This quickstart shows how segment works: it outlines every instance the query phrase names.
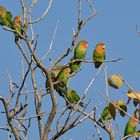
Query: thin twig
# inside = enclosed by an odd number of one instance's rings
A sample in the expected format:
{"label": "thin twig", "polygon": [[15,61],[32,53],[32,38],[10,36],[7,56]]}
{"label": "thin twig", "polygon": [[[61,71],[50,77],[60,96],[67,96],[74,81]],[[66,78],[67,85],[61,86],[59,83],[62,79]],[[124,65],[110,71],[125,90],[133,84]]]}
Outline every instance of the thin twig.
{"label": "thin twig", "polygon": [[49,55],[50,55],[50,53],[52,49],[54,41],[56,34],[59,23],[60,22],[57,22],[53,35],[50,45],[48,52],[41,58],[41,62],[42,61]]}
{"label": "thin twig", "polygon": [[81,0],[78,0],[78,24],[80,24],[81,20]]}
{"label": "thin twig", "polygon": [[19,134],[14,125],[12,121],[11,115],[9,111],[8,105],[5,99],[3,98],[5,97],[0,96],[0,100],[1,100],[4,106],[6,114],[6,118],[9,125],[16,139],[16,140],[20,140],[20,138]]}
{"label": "thin twig", "polygon": [[91,4],[91,0],[87,0],[90,6],[90,7],[92,10],[93,11],[92,14],[83,21],[83,26],[90,20],[97,14],[95,9],[92,3]]}
{"label": "thin twig", "polygon": [[40,113],[39,115],[35,115],[28,117],[24,118],[26,117],[14,117],[14,119],[19,120],[25,121],[28,120],[39,117],[44,116],[48,113],[45,112]]}
{"label": "thin twig", "polygon": [[49,0],[49,3],[47,8],[43,14],[38,18],[34,20],[29,21],[29,24],[33,24],[38,22],[42,20],[48,13],[52,5],[53,0]]}
{"label": "thin twig", "polygon": [[25,24],[26,16],[26,7],[24,3],[24,0],[20,0],[20,1],[22,8],[23,21],[24,25]]}
{"label": "thin twig", "polygon": [[39,95],[37,89],[37,85],[35,79],[35,74],[33,69],[31,69],[31,73],[32,83],[34,91],[34,103],[36,111],[37,118],[38,124],[39,134],[41,139],[43,132],[43,125],[42,120],[40,115],[41,113],[42,98],[43,97]]}

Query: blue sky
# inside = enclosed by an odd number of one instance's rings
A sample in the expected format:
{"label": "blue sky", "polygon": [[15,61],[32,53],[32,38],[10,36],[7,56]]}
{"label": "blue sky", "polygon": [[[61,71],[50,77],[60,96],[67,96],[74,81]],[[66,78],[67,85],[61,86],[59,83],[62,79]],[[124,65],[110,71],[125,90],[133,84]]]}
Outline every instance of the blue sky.
{"label": "blue sky", "polygon": [[[106,45],[106,56],[107,60],[120,58],[124,58],[124,60],[114,63],[105,63],[104,66],[108,65],[107,74],[117,73],[124,77],[127,82],[132,86],[135,91],[140,91],[140,87],[139,85],[140,81],[139,74],[140,69],[139,64],[140,54],[139,56],[140,48],[140,37],[136,31],[136,24],[140,32],[140,17],[139,19],[140,7],[139,9],[140,1],[138,0],[133,1],[131,0],[118,0],[114,1],[110,0],[103,1],[99,0],[95,0],[93,4],[96,10],[97,14],[83,29],[80,34],[78,40],[79,41],[83,39],[88,41],[89,45],[87,54],[87,58],[92,58],[92,53],[97,42],[104,42]],[[39,35],[37,51],[37,55],[41,58],[45,54],[49,47],[56,24],[59,23],[52,51],[50,56],[53,62],[70,46],[72,39],[72,28],[76,29],[77,25],[77,4],[75,0],[65,1],[58,0],[53,2],[52,7],[48,15],[40,23],[33,25],[34,32]],[[0,34],[1,38],[0,45],[0,59],[1,63],[0,74],[0,95],[3,96],[7,99],[9,95],[9,81],[7,73],[10,73],[12,79],[20,85],[21,83],[21,62],[22,56],[19,50],[16,46],[14,42],[14,35],[0,28]],[[70,83],[70,87],[74,89],[81,95],[82,94],[92,78],[96,73],[97,71],[93,66],[93,64],[83,63],[81,69],[82,69],[76,76],[71,79]],[[105,96],[105,84],[103,71],[101,71],[100,75],[92,86],[89,90],[87,95],[86,100],[91,99],[92,105],[88,108],[87,112],[91,110],[91,107],[95,106],[99,106],[99,113],[106,104],[105,99],[100,95],[96,92],[99,91]],[[81,125],[80,125],[64,135],[61,139],[68,140],[72,138],[73,140],[78,139],[84,140],[97,133],[91,121],[87,120]],[[13,17],[21,14],[21,9],[20,2],[18,1],[11,3],[7,0],[1,0],[0,4],[7,8],[13,15]],[[124,85],[120,90],[116,90],[109,88],[109,95],[110,99],[116,101],[119,99],[126,101],[127,100],[126,96],[121,91],[127,92],[127,89]],[[36,19],[39,15],[40,16],[47,6],[47,2],[39,1],[37,5],[34,8],[32,14],[32,19]],[[117,124],[122,128],[121,133],[123,133],[125,124],[129,117],[120,118],[118,114],[118,118],[113,123],[114,127]],[[83,2],[82,7],[82,17],[84,18],[92,12],[88,6],[87,2]],[[36,78],[39,85],[44,87],[45,78],[42,77],[39,73]],[[28,138],[32,140],[37,138],[38,136],[37,130],[33,126],[30,132],[34,131],[34,135],[30,134]],[[58,100],[59,108],[65,107],[65,103],[61,97],[57,96]],[[34,107],[32,102],[29,110],[31,110],[30,115],[34,114]],[[63,63],[67,62],[73,54],[73,51],[68,57],[64,59]],[[0,130],[0,135],[6,139],[8,135],[1,131]],[[128,110],[133,114],[133,108],[131,103]],[[33,90],[29,81],[27,86],[28,90]],[[43,62],[47,66],[51,65],[47,59]],[[0,126],[4,125],[4,121],[0,121]],[[104,137],[108,135],[101,131]],[[0,114],[0,118],[3,118],[4,114]],[[117,132],[116,134],[116,139],[119,139]],[[1,102],[0,104],[1,108],[3,108]],[[43,106],[43,112],[46,107]],[[45,100],[49,99],[48,95]],[[31,94],[30,98],[34,97]],[[43,105],[46,105],[44,100]],[[30,82],[30,77],[28,79]],[[123,125],[121,127],[120,123]]]}

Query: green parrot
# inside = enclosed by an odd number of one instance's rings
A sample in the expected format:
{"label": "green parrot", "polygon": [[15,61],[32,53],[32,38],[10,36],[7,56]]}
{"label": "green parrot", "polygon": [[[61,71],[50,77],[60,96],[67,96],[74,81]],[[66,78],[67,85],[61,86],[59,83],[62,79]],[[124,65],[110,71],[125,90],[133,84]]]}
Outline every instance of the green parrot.
{"label": "green parrot", "polygon": [[[75,61],[75,62],[70,63],[69,66],[71,70],[71,74],[78,71],[80,68],[81,63],[79,63]],[[70,62],[74,60],[74,58],[73,56],[70,60]]]}
{"label": "green parrot", "polygon": [[7,9],[1,6],[0,7],[0,23],[3,27],[4,26],[11,28],[13,27],[12,24],[12,14],[8,11],[7,10]]}
{"label": "green parrot", "polygon": [[[16,16],[13,21],[13,28],[18,31],[22,36],[23,34],[22,21],[22,20],[21,16]],[[16,42],[19,38],[19,34],[18,36],[15,32],[15,40]],[[20,36],[20,38],[21,38],[21,37]]]}
{"label": "green parrot", "polygon": [[[56,78],[59,73],[64,67],[65,66],[59,66],[55,67],[55,68],[51,73],[51,78],[52,82],[56,82]],[[49,84],[48,79],[46,79],[46,83],[45,83],[47,90],[48,92],[49,90],[48,91],[49,88]],[[55,89],[55,84],[54,87]]]}
{"label": "green parrot", "polygon": [[103,110],[100,116],[100,119],[97,121],[101,122],[106,121],[112,119],[111,115],[108,109],[108,106],[106,106]]}
{"label": "green parrot", "polygon": [[64,95],[63,95],[67,88],[67,83],[69,79],[71,71],[70,67],[66,67],[62,69],[59,73],[56,78],[56,81],[60,82],[56,84],[55,83],[55,88],[59,95],[64,97]]}
{"label": "green parrot", "polygon": [[137,126],[139,122],[138,118],[139,120],[139,114],[140,110],[138,109],[137,108],[134,112],[134,116],[131,118],[129,120],[126,125],[124,133],[124,137],[130,135],[134,134],[136,131]]}
{"label": "green parrot", "polygon": [[80,106],[84,107],[83,103],[81,100],[80,103],[79,101],[80,99],[80,98],[76,92],[77,91],[72,90],[68,87],[67,86],[66,94],[65,99],[66,97],[66,103],[67,105],[72,104],[77,104],[79,102],[79,103]]}
{"label": "green parrot", "polygon": [[87,52],[88,42],[84,40],[81,40],[76,47],[74,51],[74,59],[84,59],[86,55]]}
{"label": "green parrot", "polygon": [[93,52],[93,58],[95,66],[95,68],[99,68],[102,63],[103,62],[95,62],[101,60],[105,60],[106,57],[105,52],[105,44],[103,43],[99,43],[97,44],[96,45],[96,46]]}
{"label": "green parrot", "polygon": [[61,70],[65,68],[64,66],[56,66],[52,73],[54,74],[55,78],[57,77]]}
{"label": "green parrot", "polygon": [[134,117],[135,118],[130,118],[126,125],[124,133],[124,137],[128,135],[131,135],[135,133],[136,132],[136,128],[138,124],[138,120]]}
{"label": "green parrot", "polygon": [[69,79],[71,71],[70,67],[66,67],[62,69],[57,76],[56,79],[58,81],[63,85],[66,85]]}

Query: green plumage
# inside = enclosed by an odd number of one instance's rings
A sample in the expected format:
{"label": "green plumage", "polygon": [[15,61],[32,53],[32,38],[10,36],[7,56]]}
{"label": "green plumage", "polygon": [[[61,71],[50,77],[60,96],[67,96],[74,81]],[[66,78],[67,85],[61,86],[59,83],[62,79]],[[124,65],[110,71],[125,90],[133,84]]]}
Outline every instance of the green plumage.
{"label": "green plumage", "polygon": [[[93,59],[94,61],[105,60],[105,54],[101,55],[99,55],[99,54],[95,52],[94,55]],[[99,68],[102,63],[103,62],[95,62],[95,68]]]}
{"label": "green plumage", "polygon": [[70,69],[69,67],[65,67],[67,68],[63,68],[59,73],[56,78],[56,81],[60,83],[55,84],[55,88],[59,95],[64,97],[64,95],[63,95],[65,92],[67,87],[67,83],[69,79],[71,70]]}
{"label": "green plumage", "polygon": [[[51,73],[51,78],[52,82],[56,82],[56,79],[61,70],[65,68],[62,66],[59,66],[55,67],[55,68]],[[46,84],[45,82],[47,90],[48,92],[49,90],[49,83],[47,78],[46,80]],[[58,84],[55,85],[54,83],[54,87],[56,90],[56,85]]]}
{"label": "green plumage", "polygon": [[74,51],[74,59],[84,59],[86,55],[88,45],[87,41],[86,41],[83,40],[79,42]]}
{"label": "green plumage", "polygon": [[56,78],[61,71],[61,70],[65,68],[64,66],[56,66],[52,73],[54,74],[55,78]]}
{"label": "green plumage", "polygon": [[11,28],[13,27],[12,24],[12,14],[8,11],[7,10],[7,9],[1,6],[0,7],[0,23],[3,27],[4,26]]}
{"label": "green plumage", "polygon": [[77,91],[72,90],[69,88],[67,88],[66,94],[67,92],[66,97],[65,95],[67,105],[70,104],[77,104],[79,102],[79,104],[79,105],[83,107],[83,105],[84,107],[83,102],[80,102],[79,101],[80,99],[80,98],[76,92]]}
{"label": "green plumage", "polygon": [[72,61],[74,60],[74,58],[73,56],[70,60],[70,62],[72,62],[72,63],[69,64],[69,66],[71,70],[71,74],[77,72],[80,68],[81,63],[75,62],[77,61],[73,62]]}
{"label": "green plumage", "polygon": [[135,133],[136,132],[136,128],[138,123],[134,118],[130,118],[126,125],[124,133],[124,136],[130,135]]}
{"label": "green plumage", "polygon": [[94,61],[95,67],[95,68],[99,68],[102,63],[103,62],[97,62],[95,61],[105,60],[106,58],[104,47],[103,48],[104,44],[102,43],[98,43],[96,46],[94,51],[93,52],[93,59],[95,62]]}
{"label": "green plumage", "polygon": [[58,80],[62,85],[66,85],[69,79],[71,70],[69,69],[71,68],[67,67],[63,69],[62,69],[57,76],[56,80],[57,78],[57,82]]}

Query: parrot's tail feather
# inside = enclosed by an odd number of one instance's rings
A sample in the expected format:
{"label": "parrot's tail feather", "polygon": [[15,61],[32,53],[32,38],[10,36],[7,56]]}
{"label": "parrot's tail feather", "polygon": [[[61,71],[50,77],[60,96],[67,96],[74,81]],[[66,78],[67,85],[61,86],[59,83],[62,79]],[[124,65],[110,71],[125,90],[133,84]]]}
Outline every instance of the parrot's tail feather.
{"label": "parrot's tail feather", "polygon": [[95,62],[95,68],[99,68],[102,63],[103,62]]}

